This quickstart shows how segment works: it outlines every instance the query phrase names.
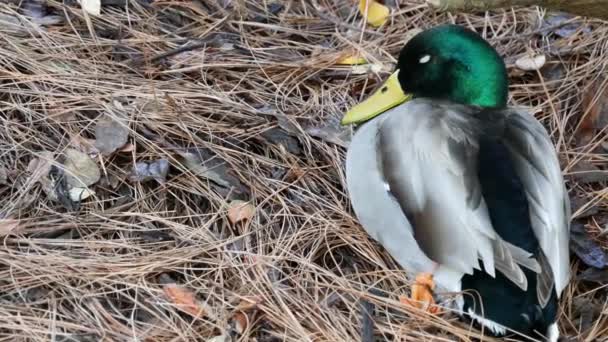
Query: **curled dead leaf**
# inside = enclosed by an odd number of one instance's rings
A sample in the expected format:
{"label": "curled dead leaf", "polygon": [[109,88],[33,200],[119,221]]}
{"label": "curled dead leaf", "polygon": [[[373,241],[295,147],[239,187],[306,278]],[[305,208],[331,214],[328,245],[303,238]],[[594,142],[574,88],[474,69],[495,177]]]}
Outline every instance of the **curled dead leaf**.
{"label": "curled dead leaf", "polygon": [[75,202],[79,202],[95,194],[95,192],[94,191],[84,187],[74,187],[69,190],[69,197],[71,201]]}
{"label": "curled dead leaf", "polygon": [[246,314],[240,311],[238,311],[233,315],[232,320],[233,329],[240,335],[244,333],[246,330],[248,326],[248,322],[249,320]]}
{"label": "curled dead leaf", "polygon": [[160,184],[164,184],[169,170],[169,164],[168,160],[164,159],[160,159],[149,163],[147,162],[137,162],[129,177],[130,180],[139,182],[143,182],[154,179]]}
{"label": "curled dead leaf", "polygon": [[106,116],[97,122],[95,128],[95,147],[104,155],[109,155],[121,148],[128,142],[129,132],[128,127],[124,121],[108,116]]}
{"label": "curled dead leaf", "polygon": [[27,170],[31,175],[31,180],[34,182],[38,182],[43,178],[47,177],[51,169],[52,164],[54,159],[53,153],[48,151],[44,151],[37,154],[37,158],[31,160],[28,165]]}
{"label": "curled dead leaf", "polygon": [[604,78],[600,78],[589,86],[583,94],[582,100],[583,112],[578,128],[576,132],[578,145],[581,146],[588,144],[593,138],[597,130],[601,130],[608,125],[608,86],[607,86]]}
{"label": "curled dead leaf", "polygon": [[262,304],[264,301],[261,297],[257,296],[248,296],[250,297],[245,297],[241,299],[239,303],[234,310],[239,311],[246,311],[251,310],[258,309],[260,304]]}
{"label": "curled dead leaf", "polygon": [[228,210],[228,217],[229,221],[233,224],[243,221],[248,221],[252,219],[255,214],[255,207],[248,202],[243,201],[239,200],[235,200],[230,202]]}
{"label": "curled dead leaf", "polygon": [[85,188],[99,181],[101,174],[97,164],[86,154],[75,149],[69,148],[64,152],[65,156],[64,165],[67,184],[71,187]]}
{"label": "curled dead leaf", "polygon": [[373,0],[360,0],[358,8],[360,12],[366,19],[369,25],[375,27],[379,27],[383,25],[387,21],[390,12],[388,7]]}
{"label": "curled dead leaf", "polygon": [[89,14],[96,16],[99,16],[101,13],[101,0],[79,0],[83,10]]}
{"label": "curled dead leaf", "polygon": [[163,285],[163,291],[168,300],[170,300],[176,307],[185,312],[195,317],[202,317],[207,315],[207,312],[199,302],[195,294],[192,290],[174,283],[168,283]]}
{"label": "curled dead leaf", "polygon": [[542,54],[534,55],[535,56],[528,55],[518,58],[515,62],[516,67],[522,70],[527,71],[531,71],[538,70],[543,67],[546,62],[546,56]]}

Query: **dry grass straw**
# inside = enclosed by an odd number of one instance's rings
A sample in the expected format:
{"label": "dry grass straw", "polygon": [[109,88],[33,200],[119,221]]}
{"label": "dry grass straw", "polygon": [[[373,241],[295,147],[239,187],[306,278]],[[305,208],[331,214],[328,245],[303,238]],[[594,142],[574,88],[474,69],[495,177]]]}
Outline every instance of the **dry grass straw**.
{"label": "dry grass straw", "polygon": [[[581,159],[606,163],[606,156],[592,150],[606,138],[599,133],[590,145],[577,147],[571,134],[583,110],[580,93],[606,70],[608,41],[608,26],[598,21],[584,21],[593,28],[560,40],[546,39],[538,34],[542,11],[534,8],[503,11],[477,15],[435,14],[419,1],[407,1],[395,10],[387,26],[379,30],[365,28],[351,1],[282,1],[283,9],[264,22],[269,5],[263,1],[230,0],[217,2],[157,1],[151,7],[132,0],[128,6],[104,7],[103,17],[87,18],[77,6],[49,0],[50,7],[70,20],[50,28],[32,26],[12,2],[0,4],[0,12],[24,21],[21,25],[0,31],[0,165],[11,171],[13,182],[0,188],[0,213],[21,219],[21,231],[4,239],[0,252],[0,336],[7,341],[159,341],[206,340],[225,331],[239,298],[254,296],[263,299],[258,314],[238,339],[245,341],[351,341],[360,339],[361,299],[374,303],[377,337],[413,341],[474,340],[480,333],[452,316],[433,317],[409,311],[398,303],[397,296],[407,294],[409,281],[393,260],[362,231],[349,206],[343,170],[344,148],[307,135],[304,128],[336,121],[346,109],[374,88],[387,73],[351,74],[351,67],[334,65],[344,51],[361,51],[372,63],[392,64],[407,31],[452,21],[478,30],[505,56],[509,65],[528,51],[544,52],[556,71],[519,73],[511,67],[511,104],[530,106],[554,136],[567,172]],[[133,151],[96,159],[105,176],[94,188],[96,195],[71,212],[48,199],[26,171],[28,163],[42,151],[60,152],[76,146],[79,138],[94,138],[93,127],[100,114],[118,112],[117,102],[126,107]],[[175,149],[207,148],[222,158],[250,193],[242,196],[258,207],[251,223],[232,227],[225,218],[227,202],[234,195],[181,168]],[[604,288],[574,283],[564,295],[560,318],[563,331],[575,340],[595,341],[608,333]],[[167,274],[194,291],[210,312],[197,320],[176,310],[163,295],[159,275]],[[133,182],[126,177],[136,162],[167,158],[172,166],[166,184]],[[298,131],[300,156],[262,138],[260,134],[278,126],[277,116],[290,121]],[[571,183],[572,195],[605,209],[605,189]],[[594,322],[585,321],[579,303],[596,303],[605,313]],[[208,47],[163,58],[165,52],[204,40]],[[379,290],[385,295],[371,295],[371,289]]]}

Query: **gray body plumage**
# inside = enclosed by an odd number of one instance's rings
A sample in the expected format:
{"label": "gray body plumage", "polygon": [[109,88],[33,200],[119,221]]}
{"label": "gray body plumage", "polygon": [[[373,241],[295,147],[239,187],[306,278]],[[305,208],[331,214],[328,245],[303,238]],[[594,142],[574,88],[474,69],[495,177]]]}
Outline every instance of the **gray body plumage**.
{"label": "gray body plumage", "polygon": [[[405,270],[412,273],[433,272],[440,291],[460,291],[460,280],[464,274],[472,274],[474,269],[483,269],[493,277],[497,270],[523,290],[528,286],[522,267],[538,273],[537,289],[540,304],[546,303],[554,284],[559,295],[569,280],[568,238],[569,234],[569,202],[555,151],[548,135],[542,125],[529,114],[511,109],[493,110],[486,113],[477,108],[433,100],[415,99],[392,109],[364,124],[355,134],[348,151],[346,166],[348,190],[355,213],[370,236],[380,242]],[[479,137],[482,132],[503,137],[503,142],[508,149],[528,199],[531,224],[542,251],[540,257],[534,258],[526,251],[501,239],[492,226],[477,175],[477,156]]]}

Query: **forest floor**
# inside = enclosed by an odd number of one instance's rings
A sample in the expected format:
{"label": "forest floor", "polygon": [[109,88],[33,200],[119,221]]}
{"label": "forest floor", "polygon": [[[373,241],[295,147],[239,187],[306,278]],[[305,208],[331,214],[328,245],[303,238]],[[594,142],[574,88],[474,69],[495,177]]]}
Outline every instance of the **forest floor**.
{"label": "forest floor", "polygon": [[[416,31],[451,21],[481,33],[505,58],[510,76],[510,104],[528,107],[550,132],[557,147],[573,205],[572,284],[564,291],[560,311],[561,330],[567,341],[598,341],[608,335],[607,274],[607,246],[608,142],[604,128],[608,122],[608,93],[604,77],[608,60],[608,23],[530,8],[467,15],[436,13],[422,1],[385,1],[391,10],[389,20],[379,29],[366,24],[353,0],[261,1],[249,0],[192,1],[104,0],[100,17],[85,14],[76,1],[4,0],[0,5],[0,235],[0,341],[369,341],[370,331],[380,340],[426,341],[475,340],[484,334],[449,312],[435,317],[401,305],[398,296],[408,295],[411,281],[389,255],[363,231],[352,211],[345,190],[344,155],[352,131],[337,124],[345,110],[365,97],[389,75],[404,41]],[[538,54],[546,59],[543,68],[521,66]],[[356,65],[341,63],[348,56],[361,56],[370,63]]]}

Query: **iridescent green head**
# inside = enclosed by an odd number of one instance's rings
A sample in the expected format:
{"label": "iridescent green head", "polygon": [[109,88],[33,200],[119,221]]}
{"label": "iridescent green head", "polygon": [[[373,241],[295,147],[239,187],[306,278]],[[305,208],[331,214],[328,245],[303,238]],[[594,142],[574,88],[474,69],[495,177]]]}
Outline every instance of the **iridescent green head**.
{"label": "iridescent green head", "polygon": [[401,51],[398,62],[399,73],[398,78],[403,91],[417,97],[445,99],[464,104],[488,107],[502,107],[506,106],[508,92],[508,80],[505,66],[503,61],[494,48],[477,34],[460,26],[454,25],[443,25],[422,32],[410,40]]}
{"label": "iridescent green head", "polygon": [[493,108],[505,107],[507,103],[508,87],[508,79],[504,62],[495,49],[476,33],[456,25],[444,25],[423,31],[410,40],[401,51],[395,73],[388,78],[384,85],[365,101],[351,108],[343,118],[342,124],[364,122],[409,99],[418,97],[447,100],[462,104]]}

